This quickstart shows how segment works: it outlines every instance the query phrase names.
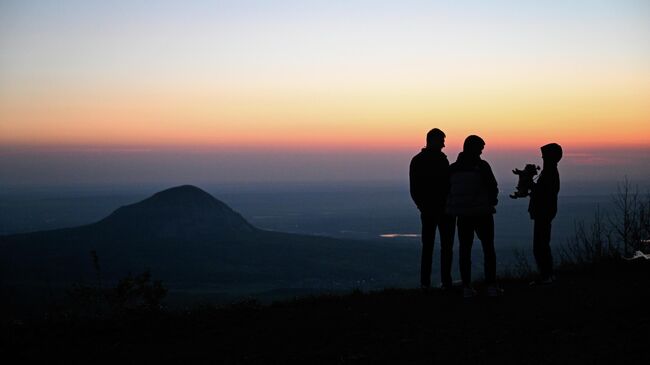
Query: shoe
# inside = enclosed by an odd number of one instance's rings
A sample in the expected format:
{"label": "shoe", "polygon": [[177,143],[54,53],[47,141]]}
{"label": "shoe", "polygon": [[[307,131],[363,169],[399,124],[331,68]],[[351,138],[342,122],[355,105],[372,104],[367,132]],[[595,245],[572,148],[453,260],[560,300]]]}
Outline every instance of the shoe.
{"label": "shoe", "polygon": [[475,297],[477,294],[477,293],[474,289],[469,287],[465,287],[464,289],[463,287],[463,298],[467,299]]}
{"label": "shoe", "polygon": [[548,278],[541,279],[539,283],[541,284],[539,285],[545,285],[552,284],[554,280],[553,279],[552,277],[548,277]]}
{"label": "shoe", "polygon": [[503,295],[503,289],[500,288],[496,286],[488,286],[486,290],[487,296],[490,297],[497,297]]}
{"label": "shoe", "polygon": [[450,284],[442,283],[439,288],[443,291],[449,291],[453,290],[453,285],[449,283]]}
{"label": "shoe", "polygon": [[430,285],[426,285],[422,284],[420,287],[420,290],[423,292],[428,292],[430,289]]}
{"label": "shoe", "polygon": [[535,280],[529,283],[530,286],[538,286],[549,285],[553,283],[554,282],[554,278],[552,277],[547,277],[549,278],[539,279]]}

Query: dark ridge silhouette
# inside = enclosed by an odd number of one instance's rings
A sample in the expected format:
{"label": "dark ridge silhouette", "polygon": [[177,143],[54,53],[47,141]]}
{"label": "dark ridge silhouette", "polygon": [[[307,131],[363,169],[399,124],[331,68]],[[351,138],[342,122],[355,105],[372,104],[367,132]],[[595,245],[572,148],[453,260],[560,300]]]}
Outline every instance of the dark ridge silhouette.
{"label": "dark ridge silhouette", "polygon": [[141,202],[121,207],[104,219],[96,223],[96,228],[119,236],[146,236],[154,238],[197,238],[201,237],[222,238],[230,238],[240,235],[246,235],[255,232],[256,228],[249,223],[238,213],[208,193],[197,187],[190,185],[183,185],[159,192]]}
{"label": "dark ridge silhouette", "polygon": [[97,277],[90,255],[90,251],[97,251],[102,277],[107,280],[116,280],[127,274],[149,269],[156,278],[163,280],[170,289],[216,287],[220,293],[252,294],[287,289],[305,290],[323,288],[344,288],[372,282],[376,287],[396,285],[413,277],[414,248],[379,242],[365,242],[268,231],[256,228],[228,206],[196,186],[184,185],[161,191],[142,201],[121,207],[105,218],[95,223],[78,227],[0,236],[0,277],[5,283],[65,286],[80,280],[92,281]]}

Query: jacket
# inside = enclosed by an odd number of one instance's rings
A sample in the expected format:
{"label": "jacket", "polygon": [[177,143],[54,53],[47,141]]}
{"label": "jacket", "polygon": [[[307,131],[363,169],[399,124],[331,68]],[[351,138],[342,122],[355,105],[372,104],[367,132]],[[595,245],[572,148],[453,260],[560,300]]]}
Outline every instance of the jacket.
{"label": "jacket", "polygon": [[444,213],[446,200],[449,189],[449,163],[446,155],[440,151],[424,148],[422,151],[412,158],[409,169],[410,189],[410,193],[412,198],[419,210],[423,212]]}
{"label": "jacket", "polygon": [[545,166],[536,182],[531,190],[529,206],[528,210],[530,215],[531,219],[544,219],[551,220],[556,216],[557,208],[558,195],[560,188],[560,184],[559,173],[556,165]]}
{"label": "jacket", "polygon": [[456,216],[476,216],[488,214],[494,214],[496,211],[495,207],[498,202],[498,188],[496,179],[489,164],[478,156],[471,156],[461,151],[458,157],[457,161],[450,166],[450,189],[447,200],[446,209],[447,213]]}

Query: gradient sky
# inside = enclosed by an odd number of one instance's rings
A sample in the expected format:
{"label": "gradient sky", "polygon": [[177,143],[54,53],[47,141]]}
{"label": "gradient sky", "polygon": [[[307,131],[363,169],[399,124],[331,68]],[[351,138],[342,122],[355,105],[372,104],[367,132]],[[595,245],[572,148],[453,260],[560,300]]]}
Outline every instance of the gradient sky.
{"label": "gradient sky", "polygon": [[[60,158],[45,167],[43,182],[82,166],[78,161],[101,152],[118,173],[138,181],[132,159],[159,161],[172,151],[196,158],[197,148],[208,157],[229,155],[245,173],[234,173],[232,168],[215,169],[214,181],[227,171],[242,179],[260,179],[269,174],[266,169],[257,170],[261,155],[280,154],[271,165],[285,177],[321,178],[309,169],[327,156],[323,174],[354,178],[387,178],[403,172],[401,159],[386,169],[385,157],[394,152],[400,156],[416,152],[423,144],[424,135],[432,126],[444,129],[448,136],[447,146],[454,152],[467,134],[480,134],[494,151],[528,151],[521,156],[538,157],[537,147],[551,141],[562,143],[575,164],[586,163],[601,167],[614,166],[609,151],[618,151],[617,173],[628,163],[631,175],[649,176],[648,157],[650,150],[650,4],[647,0],[497,1],[154,1],[0,1],[0,169],[19,169],[24,177],[0,178],[1,183],[37,180],[39,161]],[[377,166],[378,171],[344,166],[351,161]],[[296,155],[317,156],[301,165],[292,160]],[[200,164],[188,177],[199,177],[206,166]],[[125,151],[134,158],[117,158]],[[180,158],[174,168],[185,168]]]}

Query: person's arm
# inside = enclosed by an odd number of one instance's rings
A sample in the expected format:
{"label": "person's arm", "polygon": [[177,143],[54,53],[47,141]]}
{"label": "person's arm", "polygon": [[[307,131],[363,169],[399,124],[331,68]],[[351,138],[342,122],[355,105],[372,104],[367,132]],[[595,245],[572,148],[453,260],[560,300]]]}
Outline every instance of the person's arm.
{"label": "person's arm", "polygon": [[450,188],[450,165],[448,159],[445,157],[442,162],[441,171],[442,171],[441,176],[441,183],[442,181],[441,192],[442,190],[444,196],[447,196],[449,192]]}
{"label": "person's arm", "polygon": [[417,165],[415,158],[411,160],[409,171],[410,193],[412,199],[418,208],[420,210],[421,197],[419,183],[419,179]]}
{"label": "person's arm", "polygon": [[490,199],[490,204],[496,206],[498,202],[498,184],[495,176],[492,171],[490,166],[487,162],[483,161],[482,167],[483,177],[484,183],[488,192],[488,195]]}

